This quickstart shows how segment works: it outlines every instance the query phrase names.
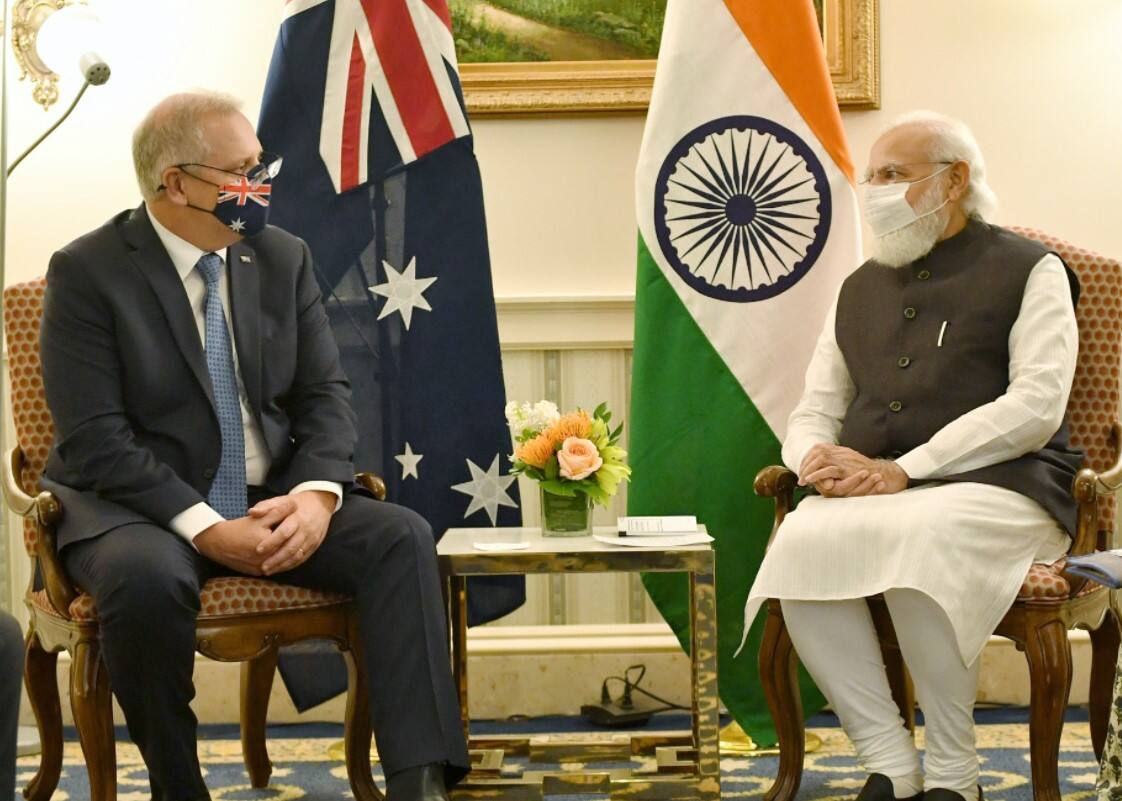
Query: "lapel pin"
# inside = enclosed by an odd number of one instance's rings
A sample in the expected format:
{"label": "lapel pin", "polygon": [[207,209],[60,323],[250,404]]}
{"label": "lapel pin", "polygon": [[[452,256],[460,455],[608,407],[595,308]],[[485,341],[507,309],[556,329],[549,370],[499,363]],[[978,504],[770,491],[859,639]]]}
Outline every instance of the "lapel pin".
{"label": "lapel pin", "polygon": [[240,261],[243,263],[251,263],[252,261],[251,257],[243,254],[244,255],[240,255]]}

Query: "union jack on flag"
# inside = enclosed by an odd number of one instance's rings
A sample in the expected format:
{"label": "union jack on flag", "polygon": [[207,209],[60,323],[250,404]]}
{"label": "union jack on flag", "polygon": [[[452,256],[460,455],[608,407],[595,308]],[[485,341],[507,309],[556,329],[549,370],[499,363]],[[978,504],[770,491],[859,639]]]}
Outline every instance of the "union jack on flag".
{"label": "union jack on flag", "polygon": [[271,185],[265,184],[255,187],[243,175],[237,184],[227,184],[220,187],[220,194],[216,202],[221,203],[236,199],[236,205],[245,206],[247,202],[252,201],[263,207],[269,206],[269,196],[271,192]]}
{"label": "union jack on flag", "polygon": [[337,193],[353,189],[397,166],[406,165],[453,140],[471,134],[460,100],[456,57],[447,0],[286,0],[285,21],[325,3],[334,2],[327,54],[322,116],[319,125],[319,151]]}

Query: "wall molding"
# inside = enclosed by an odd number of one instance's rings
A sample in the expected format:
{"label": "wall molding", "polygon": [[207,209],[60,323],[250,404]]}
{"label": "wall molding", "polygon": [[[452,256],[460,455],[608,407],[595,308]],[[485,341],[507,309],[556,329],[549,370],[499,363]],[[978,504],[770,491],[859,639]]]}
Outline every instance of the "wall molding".
{"label": "wall molding", "polygon": [[633,341],[635,301],[633,295],[575,295],[571,296],[509,296],[495,298],[501,347],[505,350],[549,350],[630,349]]}

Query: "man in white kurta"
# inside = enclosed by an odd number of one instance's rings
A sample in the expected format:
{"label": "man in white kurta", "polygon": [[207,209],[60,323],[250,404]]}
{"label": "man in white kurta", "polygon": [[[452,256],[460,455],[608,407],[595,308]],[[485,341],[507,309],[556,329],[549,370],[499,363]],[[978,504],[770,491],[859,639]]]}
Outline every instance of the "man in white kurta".
{"label": "man in white kurta", "polygon": [[[819,494],[809,496],[783,521],[750,591],[746,619],[749,623],[767,598],[779,598],[795,649],[838,715],[870,777],[858,799],[869,801],[911,798],[925,792],[928,801],[959,801],[980,796],[972,714],[982,647],[1015,598],[1031,563],[1059,559],[1068,549],[1071,514],[1059,492],[1079,456],[1066,447],[1064,417],[1079,348],[1069,273],[1059,258],[981,220],[993,205],[980,153],[968,129],[957,121],[927,113],[911,115],[889,129],[872,148],[867,176],[866,217],[877,238],[876,256],[847,281],[816,345],[801,401],[790,417],[782,460]],[[883,592],[927,723],[925,771],[894,703],[865,597]],[[988,372],[1001,389],[976,395]],[[887,454],[874,449],[904,442],[908,449]],[[899,296],[899,312],[883,295]]]}

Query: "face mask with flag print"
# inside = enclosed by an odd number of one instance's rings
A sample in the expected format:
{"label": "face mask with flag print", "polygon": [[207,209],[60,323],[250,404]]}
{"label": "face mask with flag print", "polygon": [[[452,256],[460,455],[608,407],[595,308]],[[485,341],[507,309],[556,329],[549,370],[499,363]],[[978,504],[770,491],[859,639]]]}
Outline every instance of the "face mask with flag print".
{"label": "face mask with flag print", "polygon": [[216,205],[210,212],[231,230],[246,237],[250,237],[263,231],[268,221],[271,190],[271,178],[266,177],[261,183],[251,182],[247,177],[241,176],[237,182],[217,186],[219,191]]}
{"label": "face mask with flag print", "polygon": [[937,212],[949,202],[949,198],[935,208],[918,215],[906,198],[906,194],[910,186],[930,179],[949,169],[949,165],[930,175],[912,182],[899,182],[880,185],[869,184],[864,187],[864,216],[874,235],[879,238],[895,232],[921,219]]}

